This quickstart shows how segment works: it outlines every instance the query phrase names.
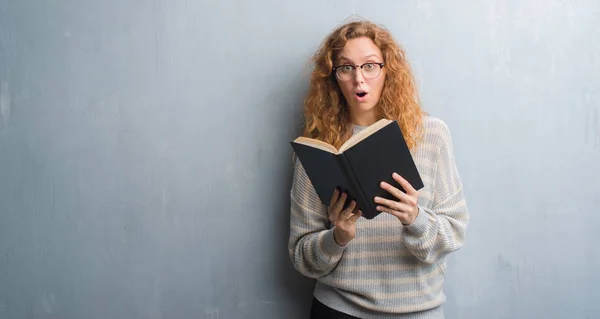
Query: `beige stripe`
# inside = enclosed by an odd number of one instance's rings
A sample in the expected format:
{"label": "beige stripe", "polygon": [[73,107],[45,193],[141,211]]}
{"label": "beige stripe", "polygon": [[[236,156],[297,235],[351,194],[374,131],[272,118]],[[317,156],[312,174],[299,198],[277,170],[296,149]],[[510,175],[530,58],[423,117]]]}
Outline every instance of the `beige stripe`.
{"label": "beige stripe", "polygon": [[413,270],[420,266],[417,264],[405,264],[407,263],[399,264],[383,264],[375,265],[371,264],[349,265],[345,263],[343,264],[339,264],[336,270],[337,273],[341,273],[358,272],[365,271],[370,273],[379,272],[394,272],[406,270]]}
{"label": "beige stripe", "polygon": [[[428,305],[434,305],[438,304],[443,296],[440,292],[443,285],[442,281],[429,287],[425,290],[415,291],[398,292],[392,294],[380,292],[368,296],[368,299],[388,300],[393,299],[395,301],[399,301],[396,299],[428,299],[427,297],[435,292],[436,292],[435,298],[429,301]],[[369,310],[372,305],[371,303],[366,303],[364,295],[357,296],[355,295],[346,295],[346,298],[361,306]],[[427,305],[420,304],[411,304],[408,306],[403,302],[397,302],[394,304],[400,304],[404,306],[392,308],[398,311],[407,311],[416,310],[416,307],[425,308]]]}
{"label": "beige stripe", "polygon": [[443,286],[444,281],[440,280],[423,290],[406,291],[402,291],[394,293],[374,292],[373,296],[375,299],[386,300],[404,298],[410,297],[415,298],[422,298],[427,295],[435,293],[440,291]]}
{"label": "beige stripe", "polygon": [[446,214],[449,216],[459,216],[464,215],[467,213],[464,209],[466,206],[466,201],[464,198],[460,200],[454,203],[453,204],[451,199],[450,198],[451,205],[452,206],[450,206],[445,203],[436,203],[437,209],[440,213],[441,214],[445,213],[445,211],[450,211],[450,214]]}
{"label": "beige stripe", "polygon": [[405,257],[413,255],[409,251],[405,250],[400,251],[396,250],[383,250],[381,251],[355,251],[349,252],[348,250],[344,256],[345,261],[346,260],[360,259],[367,258],[380,258],[401,257]]}
{"label": "beige stripe", "polygon": [[299,234],[325,230],[320,222],[312,219],[307,219],[308,225],[304,224],[300,224],[294,223],[290,224],[291,229],[293,233]]}
{"label": "beige stripe", "polygon": [[367,220],[362,221],[357,224],[358,229],[377,229],[390,228],[390,229],[397,228],[401,230],[402,226],[400,222],[396,217],[390,216],[388,219],[387,215],[385,220],[369,221],[365,221]]}
{"label": "beige stripe", "polygon": [[354,278],[334,279],[333,282],[334,285],[356,286],[364,286],[368,285],[375,286],[380,286],[377,284],[384,280],[384,286],[405,285],[415,285],[421,282],[438,277],[443,280],[444,276],[441,272],[440,267],[434,266],[431,271],[418,277],[404,277],[382,278],[373,279],[361,277],[359,278]]}
{"label": "beige stripe", "polygon": [[[424,174],[427,172],[431,172],[436,168],[437,164],[435,160],[430,157],[420,156],[419,155],[421,154],[417,154],[415,158],[415,163],[419,169]],[[430,154],[425,154],[428,155]]]}
{"label": "beige stripe", "polygon": [[319,214],[318,210],[312,209],[310,207],[303,205],[301,201],[293,199],[292,200],[292,208],[297,208],[292,210],[305,212],[309,212],[317,214]]}
{"label": "beige stripe", "polygon": [[357,239],[357,244],[390,244],[403,243],[403,241],[402,236],[398,235],[398,237],[384,236],[377,236],[361,237],[359,242]]}
{"label": "beige stripe", "polygon": [[[306,208],[302,206],[298,203],[294,204],[292,204],[291,213],[295,215],[294,217],[302,219],[305,218],[315,218],[322,219],[327,218],[322,214],[316,211]],[[306,216],[309,215],[311,216]]]}
{"label": "beige stripe", "polygon": [[[446,242],[445,245],[436,245],[435,248],[435,252],[434,256],[440,255],[442,253],[450,247],[451,251],[457,248],[464,240],[463,238],[459,237],[453,237],[452,236],[453,240]],[[435,244],[437,244],[438,243],[436,239]]]}
{"label": "beige stripe", "polygon": [[314,212],[324,214],[326,213],[326,206],[322,205],[319,199],[315,194],[313,198],[309,196],[306,196],[301,199],[296,201],[296,204],[304,210],[308,210]]}
{"label": "beige stripe", "polygon": [[[424,309],[429,309],[440,304],[444,295],[438,293],[434,298],[424,303],[412,304],[404,303],[402,302],[394,304],[402,306],[391,307],[385,308],[385,311],[392,313],[398,313],[415,312],[420,311]],[[357,304],[362,306],[366,309],[374,310],[371,303],[365,303],[363,297],[356,298],[353,294],[352,296],[348,296],[348,298]],[[378,311],[381,309],[375,309]]]}
{"label": "beige stripe", "polygon": [[[387,228],[391,230],[392,229],[396,229],[400,232],[403,227],[401,223],[396,217],[391,215],[387,213],[382,213],[381,217],[386,219],[376,220],[369,220],[371,221],[364,220],[360,220],[357,226],[359,230],[362,229],[368,230],[375,229],[383,229]],[[426,212],[421,212],[424,213]]]}

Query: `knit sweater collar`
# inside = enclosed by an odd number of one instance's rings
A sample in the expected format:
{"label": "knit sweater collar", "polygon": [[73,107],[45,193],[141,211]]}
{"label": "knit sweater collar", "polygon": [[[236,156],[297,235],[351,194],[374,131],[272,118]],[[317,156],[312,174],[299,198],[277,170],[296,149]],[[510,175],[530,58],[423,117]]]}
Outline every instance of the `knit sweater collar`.
{"label": "knit sweater collar", "polygon": [[354,124],[353,125],[353,134],[355,134],[359,132],[368,127],[369,126],[362,126]]}

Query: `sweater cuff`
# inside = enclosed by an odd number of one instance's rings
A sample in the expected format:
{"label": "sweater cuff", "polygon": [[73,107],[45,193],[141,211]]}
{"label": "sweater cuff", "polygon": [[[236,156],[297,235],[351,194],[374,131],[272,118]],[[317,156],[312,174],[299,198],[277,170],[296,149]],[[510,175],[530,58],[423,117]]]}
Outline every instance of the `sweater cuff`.
{"label": "sweater cuff", "polygon": [[413,222],[412,224],[405,226],[405,228],[413,234],[417,236],[424,234],[427,228],[427,227],[430,222],[426,212],[425,212],[423,208],[419,207],[419,211],[417,216]]}
{"label": "sweater cuff", "polygon": [[324,251],[329,255],[331,256],[335,256],[339,255],[344,251],[347,246],[341,246],[335,241],[334,236],[334,228],[329,229],[324,235],[322,241],[322,243]]}

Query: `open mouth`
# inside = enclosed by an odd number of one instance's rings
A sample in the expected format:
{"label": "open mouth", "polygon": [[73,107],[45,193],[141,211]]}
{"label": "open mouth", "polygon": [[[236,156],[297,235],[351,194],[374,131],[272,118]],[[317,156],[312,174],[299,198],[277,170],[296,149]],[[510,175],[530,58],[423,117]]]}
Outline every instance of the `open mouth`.
{"label": "open mouth", "polygon": [[367,93],[365,92],[357,92],[356,95],[357,96],[362,98],[363,97],[367,95]]}

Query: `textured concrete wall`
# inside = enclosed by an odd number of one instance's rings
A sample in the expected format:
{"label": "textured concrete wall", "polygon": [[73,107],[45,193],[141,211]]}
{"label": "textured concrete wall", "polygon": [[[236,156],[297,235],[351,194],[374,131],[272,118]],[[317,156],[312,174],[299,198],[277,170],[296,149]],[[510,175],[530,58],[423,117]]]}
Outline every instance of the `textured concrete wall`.
{"label": "textured concrete wall", "polygon": [[312,283],[293,271],[287,255],[291,147],[287,144],[298,132],[301,100],[307,86],[307,60],[325,34],[350,15],[357,14],[388,26],[405,47],[416,72],[425,110],[445,120],[452,130],[458,163],[472,215],[466,246],[450,258],[446,289],[448,318],[591,318],[600,315],[600,253],[593,234],[600,226],[600,5],[595,1],[293,1],[182,1],[0,0],[0,318],[306,318]]}

